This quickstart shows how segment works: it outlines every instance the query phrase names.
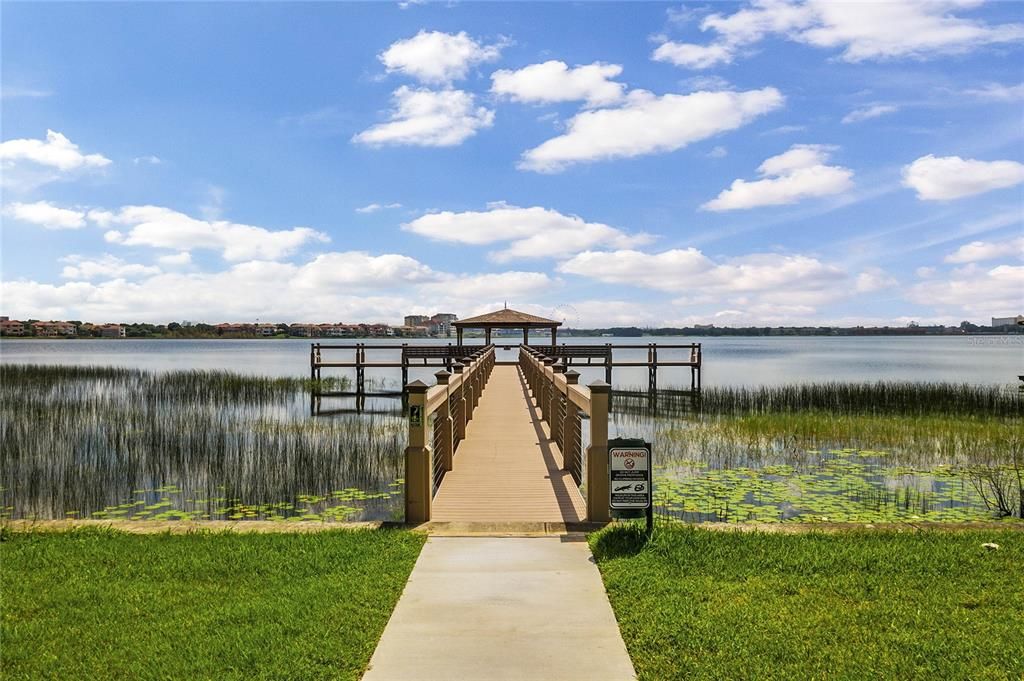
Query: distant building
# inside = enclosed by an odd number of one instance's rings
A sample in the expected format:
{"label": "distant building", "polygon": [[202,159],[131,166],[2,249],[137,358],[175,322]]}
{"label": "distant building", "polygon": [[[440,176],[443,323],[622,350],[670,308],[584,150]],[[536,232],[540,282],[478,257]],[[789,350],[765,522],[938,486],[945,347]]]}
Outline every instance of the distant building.
{"label": "distant building", "polygon": [[276,324],[266,323],[220,323],[214,327],[220,335],[243,335],[250,336],[254,335],[267,337],[276,335],[278,330]]}
{"label": "distant building", "polygon": [[1013,317],[993,318],[991,320],[991,326],[996,327],[1020,325],[1024,324],[1024,315],[1018,315]]}
{"label": "distant building", "polygon": [[7,336],[24,336],[28,333],[27,324],[24,322],[14,320],[4,317],[2,321],[0,321],[0,335]]}
{"label": "distant building", "polygon": [[404,326],[411,327],[426,326],[430,319],[430,317],[423,315],[408,315],[404,317]]}
{"label": "distant building", "polygon": [[291,324],[289,327],[289,331],[290,335],[300,337],[319,337],[321,332],[320,326],[315,324]]}
{"label": "distant building", "polygon": [[77,329],[75,325],[67,322],[41,322],[32,323],[33,332],[36,336],[47,337],[69,337],[77,335]]}
{"label": "distant building", "polygon": [[434,334],[444,336],[451,336],[451,323],[458,319],[455,314],[447,313],[438,313],[429,318],[428,326]]}
{"label": "distant building", "polygon": [[117,324],[105,324],[98,327],[100,337],[105,338],[126,338],[126,331],[123,325]]}

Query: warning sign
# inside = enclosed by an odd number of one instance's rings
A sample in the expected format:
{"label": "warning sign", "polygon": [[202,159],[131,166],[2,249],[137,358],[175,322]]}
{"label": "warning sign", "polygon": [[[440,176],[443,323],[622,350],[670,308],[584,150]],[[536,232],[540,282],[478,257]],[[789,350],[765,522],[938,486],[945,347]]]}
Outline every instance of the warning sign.
{"label": "warning sign", "polygon": [[651,506],[651,454],[650,445],[640,440],[633,440],[626,444],[609,441],[609,476],[610,508],[615,509],[645,509]]}

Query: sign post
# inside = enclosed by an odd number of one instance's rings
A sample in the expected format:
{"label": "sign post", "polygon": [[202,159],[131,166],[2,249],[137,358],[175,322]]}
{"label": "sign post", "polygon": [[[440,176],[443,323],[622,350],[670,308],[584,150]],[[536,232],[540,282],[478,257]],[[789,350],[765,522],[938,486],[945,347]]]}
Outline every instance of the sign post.
{"label": "sign post", "polygon": [[648,535],[653,531],[652,455],[651,444],[639,439],[616,438],[608,440],[609,464],[609,505],[612,510],[627,511],[645,511]]}
{"label": "sign post", "polygon": [[422,410],[422,406],[416,405],[409,405],[409,417],[410,425],[414,427],[421,427],[423,422]]}

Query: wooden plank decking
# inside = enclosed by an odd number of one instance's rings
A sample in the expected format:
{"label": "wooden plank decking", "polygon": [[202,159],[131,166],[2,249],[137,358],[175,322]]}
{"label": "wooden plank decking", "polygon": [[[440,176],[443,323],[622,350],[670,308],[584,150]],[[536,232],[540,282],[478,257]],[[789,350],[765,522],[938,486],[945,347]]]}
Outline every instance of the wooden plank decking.
{"label": "wooden plank decking", "polygon": [[549,440],[547,426],[542,422],[517,366],[495,366],[472,419],[467,426],[466,439],[460,443],[453,462],[453,470],[447,473],[433,501],[432,520],[443,522],[579,522],[586,519],[586,505],[571,475],[562,469],[562,458],[558,447]]}

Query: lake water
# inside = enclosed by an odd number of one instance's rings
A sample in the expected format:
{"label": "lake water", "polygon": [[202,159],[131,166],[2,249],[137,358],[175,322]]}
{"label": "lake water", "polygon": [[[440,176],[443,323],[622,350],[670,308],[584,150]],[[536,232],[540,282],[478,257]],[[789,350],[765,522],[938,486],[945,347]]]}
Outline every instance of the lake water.
{"label": "lake water", "polygon": [[[566,343],[621,345],[703,343],[703,386],[776,385],[802,382],[903,380],[964,382],[983,384],[1015,384],[1019,374],[1024,374],[1024,336],[961,336],[957,337],[818,337],[686,338],[682,337],[608,338],[570,338]],[[219,369],[259,375],[301,377],[309,375],[310,340],[302,339],[205,340],[130,340],[87,339],[67,340],[5,339],[0,342],[0,363],[109,365],[163,371],[179,369]],[[612,380],[617,387],[646,386],[646,369],[616,368]],[[659,387],[689,386],[689,370],[666,368],[659,371]],[[396,386],[400,379],[398,370],[369,370],[368,377],[376,376]],[[615,359],[646,359],[646,349],[615,350]],[[582,383],[604,377],[603,370],[579,367]],[[360,339],[368,346],[393,344],[403,342],[392,339]],[[437,339],[407,339],[410,345],[426,345],[449,342]],[[410,379],[432,380],[431,371],[413,371]],[[499,360],[515,358],[515,350],[499,350]],[[659,351],[659,357],[666,359],[674,356],[669,351]],[[336,350],[339,359],[347,354]]]}
{"label": "lake water", "polygon": [[[310,416],[310,397],[302,392],[259,403],[181,402],[126,379],[118,384],[101,379],[74,384],[59,382],[34,394],[15,385],[0,386],[4,404],[0,464],[0,517],[215,518],[279,518],[323,520],[391,518],[400,516],[405,424],[397,400],[375,400],[369,406],[391,412],[365,415],[330,412],[351,400],[324,401],[325,415]],[[617,405],[610,427],[612,436],[643,437],[653,442],[659,462],[655,485],[659,512],[689,521],[726,520],[973,520],[992,517],[971,480],[954,465],[964,457],[934,444],[883,448],[872,442],[833,441],[808,443],[788,437],[701,436],[715,420],[661,407],[656,414],[626,402]],[[890,380],[961,382],[1002,386],[1015,385],[1024,368],[1024,337],[666,338],[571,338],[569,344],[703,343],[704,386],[764,386],[829,381],[852,382]],[[114,366],[164,372],[179,369],[227,370],[271,377],[308,377],[310,340],[4,340],[0,344],[0,363]],[[618,387],[646,386],[646,369],[618,368],[612,377]],[[689,386],[688,369],[662,369],[660,387]],[[399,370],[368,370],[368,376],[397,387]],[[615,359],[646,359],[646,349],[616,349]],[[604,377],[603,369],[580,367],[584,383]],[[396,344],[394,339],[366,339],[366,346]],[[410,373],[431,383],[433,368]],[[499,359],[513,360],[516,350],[499,350]],[[413,339],[409,344],[438,344],[437,339]]]}

